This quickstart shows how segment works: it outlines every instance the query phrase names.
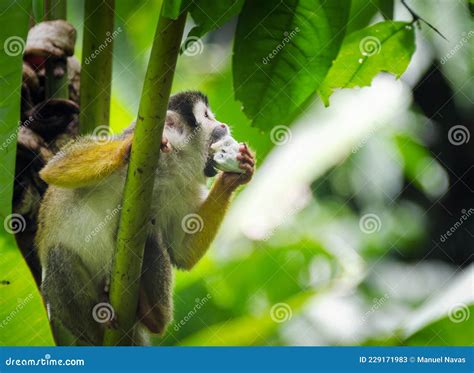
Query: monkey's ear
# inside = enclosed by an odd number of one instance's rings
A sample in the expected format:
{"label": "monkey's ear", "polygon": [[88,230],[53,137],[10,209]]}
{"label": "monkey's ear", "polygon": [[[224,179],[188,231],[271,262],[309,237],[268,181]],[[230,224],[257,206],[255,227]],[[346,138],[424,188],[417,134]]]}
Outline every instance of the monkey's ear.
{"label": "monkey's ear", "polygon": [[107,138],[103,140],[98,140],[97,138],[87,137],[82,138],[65,146],[61,151],[54,156],[40,172],[40,177],[49,184],[66,188],[78,188],[90,186],[96,184],[116,171],[123,166],[127,164],[133,138],[133,133],[123,138],[117,139]]}
{"label": "monkey's ear", "polygon": [[171,110],[167,110],[165,121],[165,126],[172,127],[176,127],[181,121],[180,115],[176,112]]}

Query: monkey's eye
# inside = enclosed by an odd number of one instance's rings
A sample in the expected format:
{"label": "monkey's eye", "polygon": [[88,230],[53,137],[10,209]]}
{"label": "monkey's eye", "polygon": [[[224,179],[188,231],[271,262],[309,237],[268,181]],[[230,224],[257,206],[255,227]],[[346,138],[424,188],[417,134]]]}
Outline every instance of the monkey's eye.
{"label": "monkey's eye", "polygon": [[209,119],[209,113],[206,111],[204,115],[205,117],[205,118]]}

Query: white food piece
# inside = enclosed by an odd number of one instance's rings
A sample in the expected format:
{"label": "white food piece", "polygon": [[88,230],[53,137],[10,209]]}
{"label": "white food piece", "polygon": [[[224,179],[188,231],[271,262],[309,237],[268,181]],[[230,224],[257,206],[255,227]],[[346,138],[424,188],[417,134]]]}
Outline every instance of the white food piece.
{"label": "white food piece", "polygon": [[216,168],[220,170],[225,172],[240,173],[244,173],[245,171],[239,167],[240,163],[237,159],[237,156],[239,153],[240,144],[230,136],[226,136],[226,137],[211,145],[211,149],[214,153],[213,158],[216,164]]}

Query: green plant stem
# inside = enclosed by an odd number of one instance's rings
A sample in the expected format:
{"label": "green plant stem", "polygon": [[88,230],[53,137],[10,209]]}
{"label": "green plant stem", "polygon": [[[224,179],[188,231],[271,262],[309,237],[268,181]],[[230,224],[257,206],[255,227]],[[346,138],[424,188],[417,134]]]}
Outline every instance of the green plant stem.
{"label": "green plant stem", "polygon": [[161,12],[158,22],[144,83],[139,109],[127,178],[125,187],[112,276],[110,294],[110,301],[117,317],[118,327],[114,329],[106,329],[104,341],[104,345],[130,345],[132,341],[132,333],[136,318],[142,262],[145,242],[149,226],[149,215],[156,168],[158,163],[162,133],[177,59],[185,23],[186,13],[182,14],[176,21],[163,17]]}
{"label": "green plant stem", "polygon": [[[65,99],[69,98],[69,90],[67,72],[67,58],[51,58],[51,57],[46,60],[46,78],[45,82],[46,98],[61,98]],[[61,19],[66,20],[67,16],[67,0],[45,0],[45,19],[50,20]],[[62,76],[55,76],[54,71],[60,68],[65,72]]]}
{"label": "green plant stem", "polygon": [[82,134],[92,133],[97,126],[109,126],[111,90],[112,68],[112,59],[114,31],[114,10],[115,0],[103,0],[99,1],[89,0],[85,0],[85,20],[83,41],[80,98],[80,130]]}

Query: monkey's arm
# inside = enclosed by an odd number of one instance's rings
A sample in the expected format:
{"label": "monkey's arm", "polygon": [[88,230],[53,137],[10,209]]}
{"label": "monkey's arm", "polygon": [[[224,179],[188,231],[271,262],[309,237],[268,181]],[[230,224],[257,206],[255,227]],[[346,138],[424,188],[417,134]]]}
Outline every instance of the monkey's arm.
{"label": "monkey's arm", "polygon": [[41,178],[49,184],[66,188],[79,188],[95,184],[111,174],[127,163],[127,159],[133,138],[133,133],[123,138],[117,139],[106,139],[102,140],[94,138],[88,137],[81,138],[76,141],[65,146],[65,148],[55,155],[47,165],[41,170],[40,174]]}
{"label": "monkey's arm", "polygon": [[196,213],[201,221],[202,225],[202,229],[194,234],[187,233],[184,240],[184,248],[175,253],[174,258],[175,263],[178,267],[189,270],[200,260],[207,251],[209,247],[216,235],[227,210],[233,191],[232,189],[227,188],[222,178],[218,178],[214,184],[207,198]]}
{"label": "monkey's arm", "polygon": [[238,186],[248,183],[251,179],[253,175],[255,162],[254,156],[245,143],[239,149],[240,154],[237,157],[240,163],[240,167],[246,172],[241,174],[225,172],[220,174],[217,178],[207,198],[199,208],[197,214],[201,220],[202,226],[201,230],[193,234],[187,233],[184,239],[184,249],[174,253],[174,259],[175,265],[183,269],[190,270],[201,259],[208,249],[215,237],[228,208],[232,195]]}

